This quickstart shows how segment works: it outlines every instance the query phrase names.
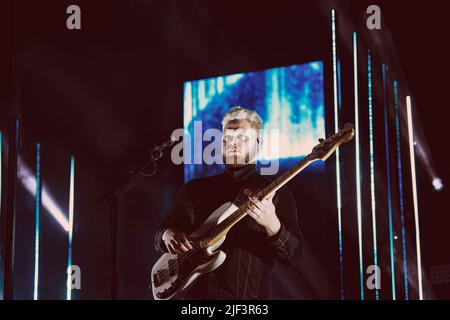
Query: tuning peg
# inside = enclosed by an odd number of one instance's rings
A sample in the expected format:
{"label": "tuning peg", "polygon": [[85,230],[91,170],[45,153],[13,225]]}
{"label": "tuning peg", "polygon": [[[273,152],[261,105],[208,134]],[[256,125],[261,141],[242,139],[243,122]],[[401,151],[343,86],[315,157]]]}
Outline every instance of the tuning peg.
{"label": "tuning peg", "polygon": [[325,141],[323,138],[319,138],[318,141],[319,139],[319,143],[321,143]]}

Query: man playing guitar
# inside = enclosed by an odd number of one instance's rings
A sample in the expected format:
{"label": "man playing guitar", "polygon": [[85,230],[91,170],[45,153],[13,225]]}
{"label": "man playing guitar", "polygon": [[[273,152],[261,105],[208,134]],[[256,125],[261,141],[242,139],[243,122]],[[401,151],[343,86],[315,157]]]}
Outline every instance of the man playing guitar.
{"label": "man playing guitar", "polygon": [[262,121],[259,115],[254,111],[240,107],[234,107],[223,117],[222,154],[225,165],[224,173],[215,176],[192,180],[184,185],[178,195],[174,205],[158,229],[155,236],[155,246],[158,252],[178,254],[192,250],[192,244],[187,236],[197,229],[215,209],[225,202],[232,201],[239,203],[250,198],[252,202],[248,215],[228,233],[221,247],[227,258],[217,269],[202,276],[190,288],[185,298],[190,299],[270,299],[270,273],[276,260],[286,265],[293,266],[299,262],[302,251],[301,233],[298,222],[296,202],[287,188],[283,187],[260,202],[251,196],[258,190],[272,181],[256,172],[256,158],[263,142],[260,133],[262,129]]}

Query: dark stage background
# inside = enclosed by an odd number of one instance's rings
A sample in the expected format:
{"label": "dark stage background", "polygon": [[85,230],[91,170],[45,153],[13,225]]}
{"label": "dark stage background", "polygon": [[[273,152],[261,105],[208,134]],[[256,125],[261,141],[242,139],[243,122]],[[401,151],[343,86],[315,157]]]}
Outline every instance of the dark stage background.
{"label": "dark stage background", "polygon": [[[342,123],[353,120],[351,52],[345,51],[345,43],[351,43],[351,32],[357,30],[365,46],[376,46],[374,59],[378,63],[388,60],[402,87],[402,92],[413,96],[427,156],[445,184],[450,178],[446,148],[448,144],[445,134],[448,103],[447,76],[450,72],[447,12],[442,1],[222,1],[80,1],[75,1],[82,9],[82,30],[69,32],[66,27],[66,9],[73,1],[18,1],[4,0],[0,12],[0,107],[0,128],[8,141],[8,133],[17,110],[22,114],[22,160],[33,172],[35,165],[36,142],[41,144],[41,175],[45,186],[64,212],[68,212],[69,192],[69,163],[71,154],[76,158],[73,263],[81,267],[82,289],[73,291],[73,299],[108,299],[110,294],[111,252],[108,207],[98,202],[98,197],[144,159],[153,145],[165,141],[174,129],[182,127],[183,85],[185,81],[321,60],[324,64],[326,132],[333,133],[332,69],[330,8],[338,9],[338,27],[345,30],[344,16],[353,27],[340,37],[342,60]],[[334,160],[330,160],[324,174],[319,176],[305,172],[288,184],[298,203],[300,224],[305,234],[304,262],[294,270],[277,266],[272,278],[273,297],[293,299],[340,299]],[[149,272],[158,257],[153,248],[154,232],[166,213],[183,181],[183,167],[173,165],[167,153],[159,164],[158,173],[151,178],[137,177],[134,190],[123,198],[118,219],[118,299],[151,299]],[[426,298],[450,298],[449,281],[431,282],[431,269],[450,265],[449,242],[448,188],[434,192],[425,162],[417,160],[423,263],[427,279]],[[67,234],[44,208],[41,214],[40,299],[65,299],[65,272],[67,264]],[[16,204],[14,298],[32,300],[34,272],[34,197],[18,182]],[[355,211],[343,210],[344,295],[346,299],[360,299]],[[382,30],[372,32],[365,27],[366,9],[369,4],[379,4],[382,14]],[[353,207],[354,162],[348,162],[344,171],[349,182],[344,185],[344,206]],[[383,272],[381,298],[390,299],[389,275]],[[383,46],[389,30],[394,46]],[[380,221],[380,240],[386,238],[386,228]],[[370,224],[364,238],[370,251]],[[354,147],[348,147],[343,156],[351,157]],[[411,228],[409,243],[414,244],[414,235]],[[417,298],[417,292],[411,289],[411,298]],[[373,299],[373,293],[367,291],[367,298]],[[402,291],[400,278],[397,291]],[[412,213],[408,221],[413,226]],[[381,127],[375,134],[382,135]]]}

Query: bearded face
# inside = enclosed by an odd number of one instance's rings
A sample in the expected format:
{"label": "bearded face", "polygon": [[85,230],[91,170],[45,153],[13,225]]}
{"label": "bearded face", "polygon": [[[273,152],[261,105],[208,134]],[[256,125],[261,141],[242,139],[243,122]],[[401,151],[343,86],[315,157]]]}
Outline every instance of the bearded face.
{"label": "bearded face", "polygon": [[247,164],[255,162],[258,152],[260,148],[261,140],[256,129],[252,127],[249,121],[245,120],[234,120],[227,123],[224,128],[222,136],[222,155],[224,163],[228,166],[233,167],[241,167]]}

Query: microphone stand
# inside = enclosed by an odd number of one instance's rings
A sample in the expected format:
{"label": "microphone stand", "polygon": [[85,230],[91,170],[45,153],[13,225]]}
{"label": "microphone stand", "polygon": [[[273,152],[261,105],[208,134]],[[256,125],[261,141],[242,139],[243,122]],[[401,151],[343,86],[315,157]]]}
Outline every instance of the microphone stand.
{"label": "microphone stand", "polygon": [[[152,150],[149,160],[142,165],[138,166],[130,171],[130,172],[122,181],[99,198],[99,201],[109,205],[110,219],[110,235],[112,262],[111,287],[110,286],[112,300],[117,300],[117,222],[119,211],[119,205],[121,197],[130,191],[134,186],[134,178],[139,174],[149,177],[154,175],[157,171],[157,162],[163,155],[163,150],[168,147],[176,143],[172,137],[171,140],[164,143],[160,146],[155,146]],[[152,173],[144,173],[144,170],[151,165],[153,166]]]}

